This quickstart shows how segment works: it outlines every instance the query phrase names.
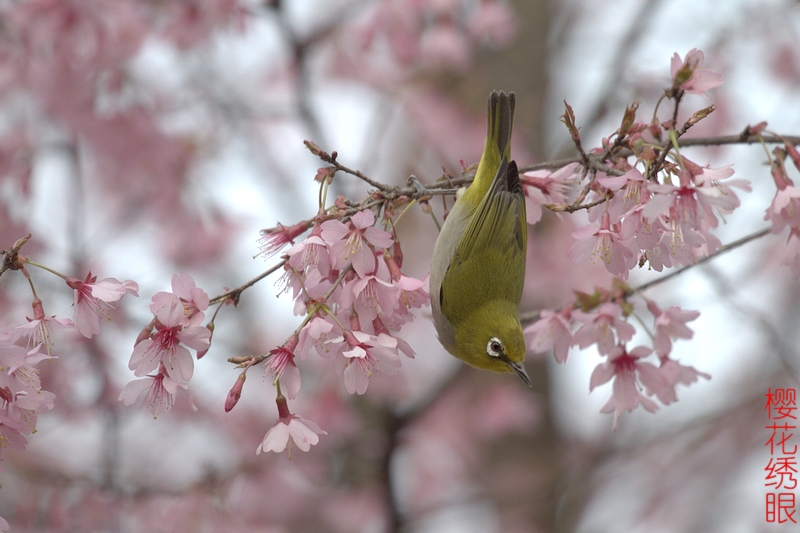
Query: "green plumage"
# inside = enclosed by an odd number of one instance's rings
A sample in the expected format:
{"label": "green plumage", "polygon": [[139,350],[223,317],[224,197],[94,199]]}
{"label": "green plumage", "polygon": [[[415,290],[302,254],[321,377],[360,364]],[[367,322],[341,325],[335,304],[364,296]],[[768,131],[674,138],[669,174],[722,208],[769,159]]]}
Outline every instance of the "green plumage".
{"label": "green plumage", "polygon": [[[514,94],[493,92],[489,99],[489,115],[486,145],[473,182],[458,198],[443,226],[434,250],[430,281],[432,308],[436,329],[443,346],[453,355],[476,367],[502,372],[516,371],[529,382],[521,364],[525,356],[525,348],[518,316],[518,309],[524,284],[527,234],[524,196],[516,165],[510,158],[510,142],[514,108]],[[493,341],[500,341],[501,353],[493,355],[486,352]]]}

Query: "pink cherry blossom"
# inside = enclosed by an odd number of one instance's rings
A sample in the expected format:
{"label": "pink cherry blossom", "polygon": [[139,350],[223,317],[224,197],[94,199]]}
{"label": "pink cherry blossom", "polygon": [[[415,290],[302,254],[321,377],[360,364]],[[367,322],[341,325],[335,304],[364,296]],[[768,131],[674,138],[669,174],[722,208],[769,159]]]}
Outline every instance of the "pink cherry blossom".
{"label": "pink cherry blossom", "polygon": [[687,168],[682,169],[679,174],[680,185],[649,184],[648,187],[652,195],[642,211],[642,216],[652,221],[662,215],[669,230],[670,248],[671,253],[676,260],[672,264],[687,264],[695,262],[695,252],[702,251],[707,254],[715,251],[720,245],[719,241],[709,230],[718,226],[717,216],[723,216],[730,213],[741,204],[731,187],[736,187],[747,191],[751,190],[746,180],[730,180],[724,183],[720,181],[733,175],[733,169],[728,166],[716,169],[704,168],[690,162],[684,158]]}
{"label": "pink cherry blossom", "polygon": [[389,330],[379,317],[374,319],[372,323],[375,334],[379,336],[382,334],[392,337],[397,343],[397,350],[411,359],[415,359],[416,353],[412,347],[403,339],[390,333]]}
{"label": "pink cherry blossom", "polygon": [[336,365],[337,373],[344,374],[345,388],[349,394],[364,394],[368,386],[368,380],[376,370],[388,375],[394,374],[401,364],[397,351],[397,340],[390,336],[382,333],[377,336],[367,334],[361,331],[344,331],[343,336],[329,342],[338,342],[345,341],[340,347]]}
{"label": "pink cherry blossom", "polygon": [[119,300],[128,293],[138,297],[138,285],[129,279],[122,283],[113,278],[106,278],[98,282],[90,271],[84,281],[71,276],[66,279],[67,285],[75,291],[74,298],[75,317],[74,322],[80,333],[89,339],[100,332],[99,315],[101,313],[108,318],[109,311],[114,308],[108,304]]}
{"label": "pink cherry blossom", "polygon": [[347,225],[337,220],[329,220],[322,223],[322,239],[330,246],[331,254],[337,269],[342,269],[352,262],[353,267],[359,277],[363,277],[372,272],[376,269],[376,260],[374,251],[370,249],[369,245],[379,248],[388,248],[392,245],[393,239],[389,233],[373,226],[374,222],[374,214],[369,210],[363,210],[353,215]]}
{"label": "pink cherry blossom", "polygon": [[411,308],[420,308],[430,304],[430,297],[428,291],[429,280],[428,279],[429,273],[422,279],[415,278],[402,274],[398,280],[393,283],[398,290],[397,294],[399,306],[404,312]]}
{"label": "pink cherry blossom", "polygon": [[600,354],[610,354],[615,347],[617,343],[623,343],[631,340],[635,332],[634,327],[620,318],[622,314],[622,309],[619,304],[612,302],[605,302],[595,310],[588,313],[577,309],[572,311],[571,318],[583,324],[573,335],[573,339],[582,349],[596,343]]}
{"label": "pink cherry blossom", "polygon": [[668,235],[670,232],[660,214],[653,219],[648,219],[643,214],[646,204],[640,204],[627,213],[622,221],[621,234],[622,239],[629,242],[631,247],[642,252],[650,267],[657,272],[661,272],[663,268],[672,266]]}
{"label": "pink cherry blossom", "polygon": [[779,233],[787,226],[794,228],[800,227],[800,188],[790,185],[778,190],[770,205],[767,209],[764,219],[772,221],[771,232],[775,234]]}
{"label": "pink cherry blossom", "polygon": [[[402,272],[393,255],[387,249],[384,253],[384,263],[389,272],[389,277],[396,290],[397,305],[393,313],[381,317],[384,323],[391,329],[398,329],[411,318],[410,308],[419,308],[430,304],[430,299],[428,291],[428,280],[429,274],[422,279],[413,278],[406,275]],[[394,247],[400,248],[396,241]]]}
{"label": "pink cherry blossom", "polygon": [[554,171],[543,170],[526,172],[521,176],[526,198],[526,219],[529,224],[534,224],[540,220],[542,215],[542,205],[547,203],[556,204],[567,204],[576,191],[578,180],[574,175],[579,163],[571,163]]}
{"label": "pink cherry blossom", "polygon": [[659,371],[672,388],[679,383],[685,385],[689,385],[696,382],[701,377],[707,380],[711,380],[711,375],[697,370],[693,366],[684,365],[668,357],[662,357]]}
{"label": "pink cherry blossom", "polygon": [[332,351],[335,354],[339,346],[331,346],[332,339],[339,338],[343,341],[340,328],[331,321],[320,316],[315,316],[300,331],[298,344],[295,352],[299,360],[305,359],[310,350],[313,348],[319,356],[326,358],[330,357]]}
{"label": "pink cherry blossom", "polygon": [[173,300],[166,305],[158,309],[156,314],[155,331],[149,338],[136,345],[129,361],[129,368],[134,371],[135,375],[141,377],[155,370],[162,364],[170,378],[179,384],[190,380],[193,373],[194,364],[191,356],[184,344],[196,350],[204,350],[209,346],[210,332],[207,328],[199,326],[184,327],[184,306],[178,301]]}
{"label": "pink cherry blossom", "polygon": [[399,304],[397,296],[397,287],[373,275],[369,275],[351,281],[344,286],[341,296],[340,303],[344,308],[348,308],[352,305],[360,321],[364,323],[369,323],[381,314],[392,314]]}
{"label": "pink cherry blossom", "polygon": [[568,257],[575,263],[582,263],[589,259],[595,262],[600,259],[604,262],[609,272],[623,279],[627,279],[629,270],[635,266],[636,258],[633,252],[623,240],[620,234],[618,224],[611,226],[608,211],[603,216],[599,227],[592,224],[582,227],[571,234],[577,240],[568,252]]}
{"label": "pink cherry blossom", "polygon": [[787,226],[794,228],[800,227],[800,188],[795,187],[792,181],[786,174],[785,168],[780,160],[772,163],[772,175],[776,185],[777,189],[776,193],[770,205],[767,209],[763,219],[772,221],[771,232],[775,234],[779,233]]}
{"label": "pink cherry blossom", "polygon": [[288,250],[287,254],[289,257],[289,265],[299,272],[304,272],[307,276],[310,270],[316,270],[321,278],[327,277],[331,267],[331,259],[329,250],[325,242],[321,236],[321,227],[318,225],[313,229],[311,234],[302,241]]}
{"label": "pink cherry blossom", "polygon": [[[649,196],[649,191],[644,187],[645,183],[644,177],[638,169],[634,168],[619,178],[623,183],[615,192],[608,204],[608,208],[610,219],[612,223],[618,221],[626,214],[645,202]],[[609,187],[610,183],[600,181],[604,186]]]}
{"label": "pink cherry blossom", "polygon": [[319,435],[328,434],[314,423],[296,415],[290,414],[286,399],[279,395],[276,401],[279,412],[279,419],[267,433],[255,453],[273,451],[279,453],[288,448],[294,443],[301,451],[308,452],[312,445],[316,445],[319,441]]}
{"label": "pink cherry blossom", "polygon": [[184,306],[184,317],[182,325],[187,326],[199,326],[204,320],[204,311],[208,308],[209,302],[209,298],[208,294],[196,285],[192,277],[184,273],[172,275],[172,293],[164,292],[158,292],[152,298],[152,302],[150,306],[151,311],[155,315],[159,308],[163,307],[173,300],[179,301]]}
{"label": "pink cherry blossom", "polygon": [[298,343],[298,335],[293,335],[285,344],[270,351],[271,355],[266,365],[265,373],[271,373],[275,381],[280,381],[282,390],[286,391],[287,396],[291,399],[295,398],[300,387],[301,382],[301,378],[299,370],[294,362],[295,356],[293,352]]}
{"label": "pink cherry blossom", "polygon": [[265,259],[270,258],[282,249],[286,244],[290,243],[294,244],[294,239],[309,229],[309,221],[302,221],[289,227],[284,226],[279,223],[276,227],[262,230],[259,242],[260,250],[259,255],[263,255]]}
{"label": "pink cherry blossom", "polygon": [[197,408],[188,392],[188,383],[175,381],[168,374],[162,364],[157,375],[148,375],[141,379],[133,380],[125,385],[119,395],[118,400],[127,406],[132,405],[142,394],[146,394],[142,406],[147,406],[155,418],[159,415],[162,405],[167,412],[174,406],[176,394],[180,391],[187,399],[192,409],[197,412]]}
{"label": "pink cherry blossom", "polygon": [[682,61],[680,57],[676,52],[671,59],[671,75],[673,79],[673,88],[680,88],[689,94],[697,94],[707,98],[705,92],[722,84],[722,75],[716,72],[703,69],[704,57],[703,52],[695,48],[688,52]]}
{"label": "pink cherry blossom", "polygon": [[666,357],[671,352],[673,338],[691,339],[694,333],[690,328],[686,326],[686,323],[694,320],[701,314],[697,311],[685,311],[676,306],[671,306],[662,311],[654,302],[648,300],[647,305],[655,320],[654,335],[654,347],[655,351],[658,355]]}
{"label": "pink cherry blossom", "polygon": [[540,318],[525,329],[525,333],[530,336],[529,349],[536,353],[541,353],[552,349],[557,362],[562,363],[566,362],[570,346],[574,343],[571,328],[571,319],[572,309],[568,307],[559,312],[543,309],[540,313]]}
{"label": "pink cherry blossom", "polygon": [[54,316],[49,317],[45,316],[41,300],[37,297],[35,297],[32,305],[34,313],[34,319],[27,318],[27,323],[8,327],[7,333],[7,340],[12,343],[23,337],[28,337],[27,347],[31,348],[38,345],[42,345],[49,356],[52,350],[53,342],[51,331],[53,329],[70,328],[75,327],[71,319],[59,319]]}
{"label": "pink cherry blossom", "polygon": [[654,412],[659,408],[655,402],[640,392],[640,385],[650,395],[657,394],[670,390],[670,385],[655,366],[642,360],[653,352],[648,348],[640,346],[628,351],[622,346],[616,346],[609,354],[607,361],[598,365],[593,372],[590,381],[590,392],[599,385],[609,382],[613,377],[612,394],[607,402],[600,410],[604,413],[614,413],[614,426],[622,411],[631,411],[640,405],[650,412]]}
{"label": "pink cherry blossom", "polygon": [[0,460],[4,449],[8,446],[18,449],[24,449],[27,443],[25,436],[35,432],[39,414],[53,409],[55,396],[52,392],[42,390],[37,363],[53,357],[39,351],[41,344],[29,351],[11,343],[4,336],[0,341],[0,392]]}
{"label": "pink cherry blossom", "polygon": [[[18,450],[24,450],[27,446],[27,440],[24,434],[28,434],[18,417],[13,417],[0,410],[0,459],[2,459],[3,451],[7,448]],[[7,402],[5,395],[7,391],[0,389],[0,401]]]}

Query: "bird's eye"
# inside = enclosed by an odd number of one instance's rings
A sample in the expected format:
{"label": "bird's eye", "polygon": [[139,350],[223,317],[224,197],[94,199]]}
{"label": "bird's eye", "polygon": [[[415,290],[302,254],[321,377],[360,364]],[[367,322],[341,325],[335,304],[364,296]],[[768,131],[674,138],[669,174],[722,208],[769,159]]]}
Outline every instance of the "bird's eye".
{"label": "bird's eye", "polygon": [[497,337],[492,337],[487,344],[486,350],[488,355],[492,357],[496,358],[500,357],[503,353],[504,347],[501,341]]}

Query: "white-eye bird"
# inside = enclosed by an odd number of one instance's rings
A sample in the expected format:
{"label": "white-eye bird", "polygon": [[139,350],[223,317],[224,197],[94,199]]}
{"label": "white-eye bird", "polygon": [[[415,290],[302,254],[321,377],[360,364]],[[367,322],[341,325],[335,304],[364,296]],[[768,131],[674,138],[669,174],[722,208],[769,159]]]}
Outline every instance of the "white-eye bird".
{"label": "white-eye bird", "polygon": [[456,201],[442,227],[434,248],[430,276],[430,295],[434,322],[440,342],[451,354],[472,366],[497,372],[515,372],[530,386],[531,382],[524,366],[526,348],[518,312],[524,284],[527,235],[524,194],[515,162],[510,160],[510,142],[514,117],[515,94],[494,91],[489,97],[487,138],[474,180],[469,187],[458,192]]}

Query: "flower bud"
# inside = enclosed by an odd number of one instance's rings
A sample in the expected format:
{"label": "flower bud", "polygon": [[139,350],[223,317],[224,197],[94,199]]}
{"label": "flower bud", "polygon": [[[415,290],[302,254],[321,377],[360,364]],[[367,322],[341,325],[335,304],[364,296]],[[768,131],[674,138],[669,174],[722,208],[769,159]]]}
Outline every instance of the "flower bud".
{"label": "flower bud", "polygon": [[230,412],[238,402],[241,396],[242,391],[244,383],[246,379],[246,371],[241,372],[232,388],[229,392],[226,399],[224,408],[226,412]]}

